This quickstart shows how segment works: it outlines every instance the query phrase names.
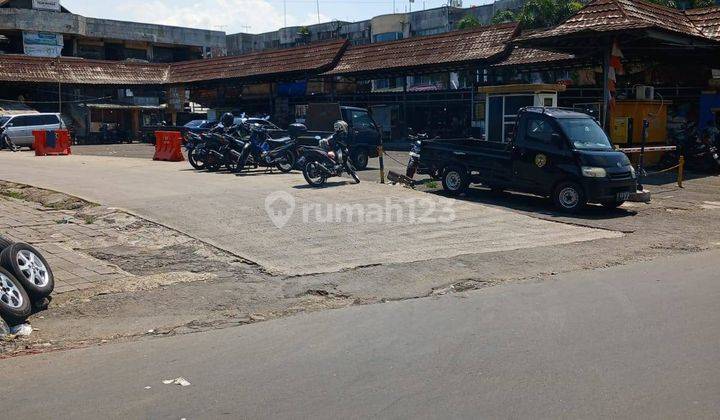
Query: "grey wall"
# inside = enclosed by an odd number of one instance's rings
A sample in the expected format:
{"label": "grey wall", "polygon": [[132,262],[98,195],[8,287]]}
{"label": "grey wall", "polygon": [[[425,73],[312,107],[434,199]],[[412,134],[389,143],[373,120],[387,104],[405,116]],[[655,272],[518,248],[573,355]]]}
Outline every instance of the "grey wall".
{"label": "grey wall", "polygon": [[176,45],[218,48],[224,49],[226,45],[225,32],[158,25],[90,18],[69,13],[24,9],[0,8],[0,30],[19,30],[52,32],[94,38],[105,38],[132,41],[140,41]]}

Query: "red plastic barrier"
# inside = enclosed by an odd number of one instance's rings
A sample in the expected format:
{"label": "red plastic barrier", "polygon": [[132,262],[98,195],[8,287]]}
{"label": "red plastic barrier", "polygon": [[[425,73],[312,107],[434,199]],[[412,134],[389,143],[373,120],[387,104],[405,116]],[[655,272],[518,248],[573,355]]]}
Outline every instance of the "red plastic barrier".
{"label": "red plastic barrier", "polygon": [[155,160],[177,162],[185,160],[182,151],[182,142],[183,138],[180,132],[166,131],[155,131],[156,141],[155,145],[156,149],[154,159]]}
{"label": "red plastic barrier", "polygon": [[71,144],[70,135],[67,130],[57,130],[55,131],[33,131],[34,140],[33,147],[36,156],[61,155],[71,155]]}

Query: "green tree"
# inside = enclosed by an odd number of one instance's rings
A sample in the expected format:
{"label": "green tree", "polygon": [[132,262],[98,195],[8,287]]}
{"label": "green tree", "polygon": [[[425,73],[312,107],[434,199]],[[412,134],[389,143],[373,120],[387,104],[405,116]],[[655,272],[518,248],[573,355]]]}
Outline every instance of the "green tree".
{"label": "green tree", "polygon": [[519,11],[504,10],[497,12],[493,19],[493,23],[512,22],[519,22],[524,29],[544,28],[557,25],[561,23],[581,9],[584,6],[582,2],[570,0],[528,0]]}
{"label": "green tree", "polygon": [[308,27],[304,26],[299,29],[298,34],[297,33],[300,42],[305,44],[309,44],[311,39],[311,33]]}
{"label": "green tree", "polygon": [[481,26],[481,23],[475,15],[467,14],[457,23],[457,28],[461,30],[475,28]]}
{"label": "green tree", "polygon": [[516,22],[517,18],[516,13],[509,9],[500,10],[496,12],[492,19],[492,24],[500,24],[508,22]]}

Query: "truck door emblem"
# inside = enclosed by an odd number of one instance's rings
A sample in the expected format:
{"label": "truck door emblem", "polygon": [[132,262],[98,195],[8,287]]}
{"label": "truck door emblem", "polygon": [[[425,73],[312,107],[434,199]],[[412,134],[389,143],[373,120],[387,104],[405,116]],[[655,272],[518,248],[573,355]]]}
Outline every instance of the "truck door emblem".
{"label": "truck door emblem", "polygon": [[546,156],[543,154],[537,154],[535,158],[535,163],[537,167],[542,168],[547,164],[547,156]]}

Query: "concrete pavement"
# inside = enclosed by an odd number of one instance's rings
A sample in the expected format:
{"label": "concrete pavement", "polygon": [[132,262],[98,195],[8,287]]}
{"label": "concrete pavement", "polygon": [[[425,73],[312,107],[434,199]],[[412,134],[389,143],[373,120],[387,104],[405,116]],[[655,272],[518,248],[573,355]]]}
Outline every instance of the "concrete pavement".
{"label": "concrete pavement", "polygon": [[[468,293],[309,314],[238,328],[4,360],[0,362],[4,385],[2,405],[17,418],[274,418],[715,418],[720,415],[720,284],[716,279],[720,252],[714,251],[626,266],[559,276],[539,282],[506,285]],[[192,386],[163,385],[162,379],[187,378]]]}
{"label": "concrete pavement", "polygon": [[[293,275],[334,272],[357,267],[455,257],[461,255],[506,251],[621,237],[620,233],[546,221],[504,210],[462,200],[451,200],[402,188],[364,182],[359,185],[350,185],[344,180],[331,180],[329,188],[309,189],[299,173],[266,175],[259,171],[239,176],[226,173],[209,173],[193,171],[187,163],[154,162],[146,159],[103,157],[99,156],[35,157],[30,153],[1,153],[0,158],[0,179],[23,183],[64,192],[106,205],[126,209],[139,215],[168,226],[255,262],[274,273]],[[275,213],[289,214],[287,223],[278,229],[268,216],[266,207]]]}

